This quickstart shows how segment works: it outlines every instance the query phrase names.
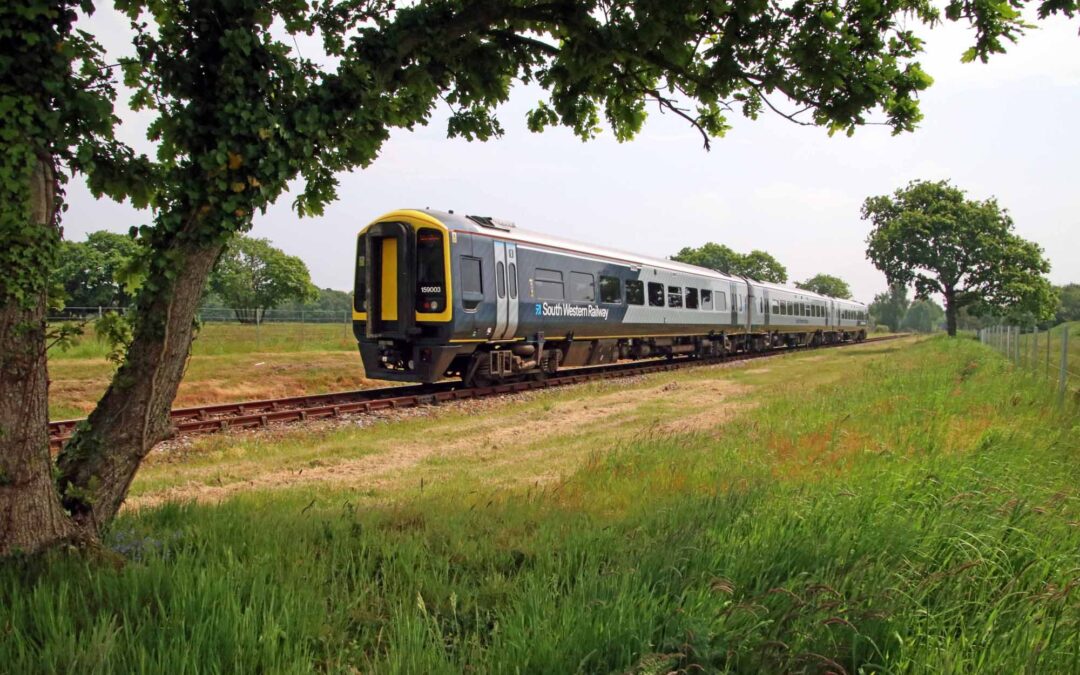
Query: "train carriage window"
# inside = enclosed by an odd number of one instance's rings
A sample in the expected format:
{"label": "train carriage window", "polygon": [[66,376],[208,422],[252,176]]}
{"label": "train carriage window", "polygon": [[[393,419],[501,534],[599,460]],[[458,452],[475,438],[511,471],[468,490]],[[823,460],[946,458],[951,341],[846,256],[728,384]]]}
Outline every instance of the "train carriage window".
{"label": "train carriage window", "polygon": [[706,310],[713,310],[713,300],[712,291],[708,289],[701,289],[701,309]]}
{"label": "train carriage window", "polygon": [[771,311],[774,316],[780,314],[779,309],[780,305],[779,301],[773,300],[771,304]]}
{"label": "train carriage window", "polygon": [[502,261],[498,261],[496,267],[496,284],[497,294],[500,299],[506,296],[505,278],[505,266]]}
{"label": "train carriage window", "polygon": [[685,289],[685,307],[688,309],[698,309],[698,289],[689,287]]}
{"label": "train carriage window", "polygon": [[559,300],[563,300],[565,296],[564,291],[563,276],[561,271],[540,268],[536,268],[534,275],[534,290],[536,299]]}
{"label": "train carriage window", "polygon": [[637,280],[627,280],[625,286],[626,302],[631,305],[643,305],[645,300],[644,295],[644,282]]}
{"label": "train carriage window", "polygon": [[517,271],[515,262],[508,265],[508,277],[510,296],[512,298],[518,298],[517,279]]}
{"label": "train carriage window", "polygon": [[570,272],[570,284],[571,300],[578,301],[594,302],[596,297],[594,276],[591,274],[576,272]]}
{"label": "train carriage window", "polygon": [[649,305],[653,306],[664,307],[664,288],[663,284],[655,282],[649,282],[648,286],[649,298]]}
{"label": "train carriage window", "polygon": [[668,306],[675,308],[682,307],[682,288],[675,286],[668,286]]}
{"label": "train carriage window", "polygon": [[600,301],[606,303],[621,303],[622,299],[621,286],[620,278],[600,275],[599,279],[600,295]]}

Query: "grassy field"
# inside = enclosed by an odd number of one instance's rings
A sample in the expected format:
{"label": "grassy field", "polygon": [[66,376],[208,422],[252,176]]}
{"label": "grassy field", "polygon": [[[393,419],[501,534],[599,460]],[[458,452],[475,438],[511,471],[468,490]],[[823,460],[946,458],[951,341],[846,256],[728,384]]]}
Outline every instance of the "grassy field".
{"label": "grassy field", "polygon": [[[250,399],[279,397],[382,385],[365,379],[351,328],[343,324],[270,323],[258,327],[250,325],[206,323],[193,344],[193,354],[176,402],[177,407]],[[105,358],[108,346],[94,337],[92,327],[74,347],[65,351],[54,349],[49,354],[50,384],[50,419],[64,419],[84,416],[90,411],[110,381],[115,366]]]}
{"label": "grassy field", "polygon": [[167,456],[157,454],[135,481],[132,504],[110,530],[107,543],[129,560],[121,567],[66,558],[0,566],[0,664],[12,672],[401,672],[784,672],[1052,673],[1080,672],[1080,420],[1075,409],[1057,410],[1047,389],[974,341],[937,338],[781,357],[761,367],[697,369],[391,419],[375,425],[211,438]]}

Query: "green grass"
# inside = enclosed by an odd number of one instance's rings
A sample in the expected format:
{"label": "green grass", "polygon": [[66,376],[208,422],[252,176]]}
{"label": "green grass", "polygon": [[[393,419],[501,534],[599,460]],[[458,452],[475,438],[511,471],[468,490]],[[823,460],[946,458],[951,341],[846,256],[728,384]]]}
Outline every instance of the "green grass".
{"label": "green grass", "polygon": [[[749,390],[736,398],[757,402],[722,424],[685,433],[659,432],[646,415],[628,413],[619,423],[637,434],[594,438],[587,457],[554,482],[493,490],[467,470],[444,465],[448,477],[372,499],[363,487],[312,486],[252,491],[218,504],[171,504],[124,514],[109,531],[108,544],[129,558],[121,569],[63,556],[0,567],[0,665],[12,672],[615,672],[660,673],[675,669],[711,672],[1077,672],[1080,668],[1080,424],[1075,410],[1058,411],[1048,390],[973,341],[937,338],[902,349],[879,344],[770,362],[769,367],[727,372],[702,369],[674,377],[673,400],[693,384],[726,376]],[[573,393],[531,400],[536,411],[567,404]],[[399,425],[437,428],[438,419]],[[356,445],[371,430],[351,431]]]}
{"label": "green grass", "polygon": [[[210,355],[245,354],[265,352],[286,352],[290,353],[311,351],[356,350],[356,344],[351,325],[339,323],[266,323],[259,326],[234,323],[214,323],[203,323],[191,348],[194,356]],[[84,335],[78,338],[75,345],[67,349],[55,347],[50,351],[50,357],[62,359],[104,359],[108,351],[107,345],[96,337],[92,322],[84,326]]]}

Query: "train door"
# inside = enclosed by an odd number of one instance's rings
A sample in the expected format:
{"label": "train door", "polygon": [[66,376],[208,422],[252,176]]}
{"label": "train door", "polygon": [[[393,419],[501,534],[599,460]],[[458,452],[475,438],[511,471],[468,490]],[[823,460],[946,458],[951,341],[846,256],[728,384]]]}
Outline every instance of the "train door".
{"label": "train door", "polygon": [[738,291],[736,282],[730,282],[730,298],[731,324],[734,329],[738,329],[739,325],[739,317],[738,310],[739,302]]}
{"label": "train door", "polygon": [[494,245],[496,306],[496,325],[493,338],[497,340],[513,338],[517,330],[518,318],[518,279],[516,245],[512,243],[497,241]]}

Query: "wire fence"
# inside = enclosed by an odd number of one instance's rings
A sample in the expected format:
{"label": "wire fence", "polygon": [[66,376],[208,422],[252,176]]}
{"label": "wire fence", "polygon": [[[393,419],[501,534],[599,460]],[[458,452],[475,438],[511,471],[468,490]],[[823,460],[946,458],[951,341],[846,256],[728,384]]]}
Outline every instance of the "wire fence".
{"label": "wire fence", "polygon": [[1005,326],[986,327],[978,332],[980,341],[1003,354],[1020,370],[1046,382],[1055,388],[1058,403],[1063,406],[1070,394],[1080,402],[1080,335],[1074,334],[1070,337],[1070,325],[1062,325],[1047,331],[1041,331],[1036,327]]}
{"label": "wire fence", "polygon": [[[355,350],[356,344],[352,331],[352,312],[348,310],[298,310],[278,309],[258,310],[218,307],[206,307],[199,310],[196,318],[202,324],[193,347],[193,353],[212,354],[266,351]],[[109,314],[127,314],[128,307],[68,307],[49,316],[48,321],[60,324],[80,324],[84,336],[78,340],[75,347],[63,350],[66,357],[97,356],[106,349],[95,338],[96,332],[94,328],[97,321]]]}

